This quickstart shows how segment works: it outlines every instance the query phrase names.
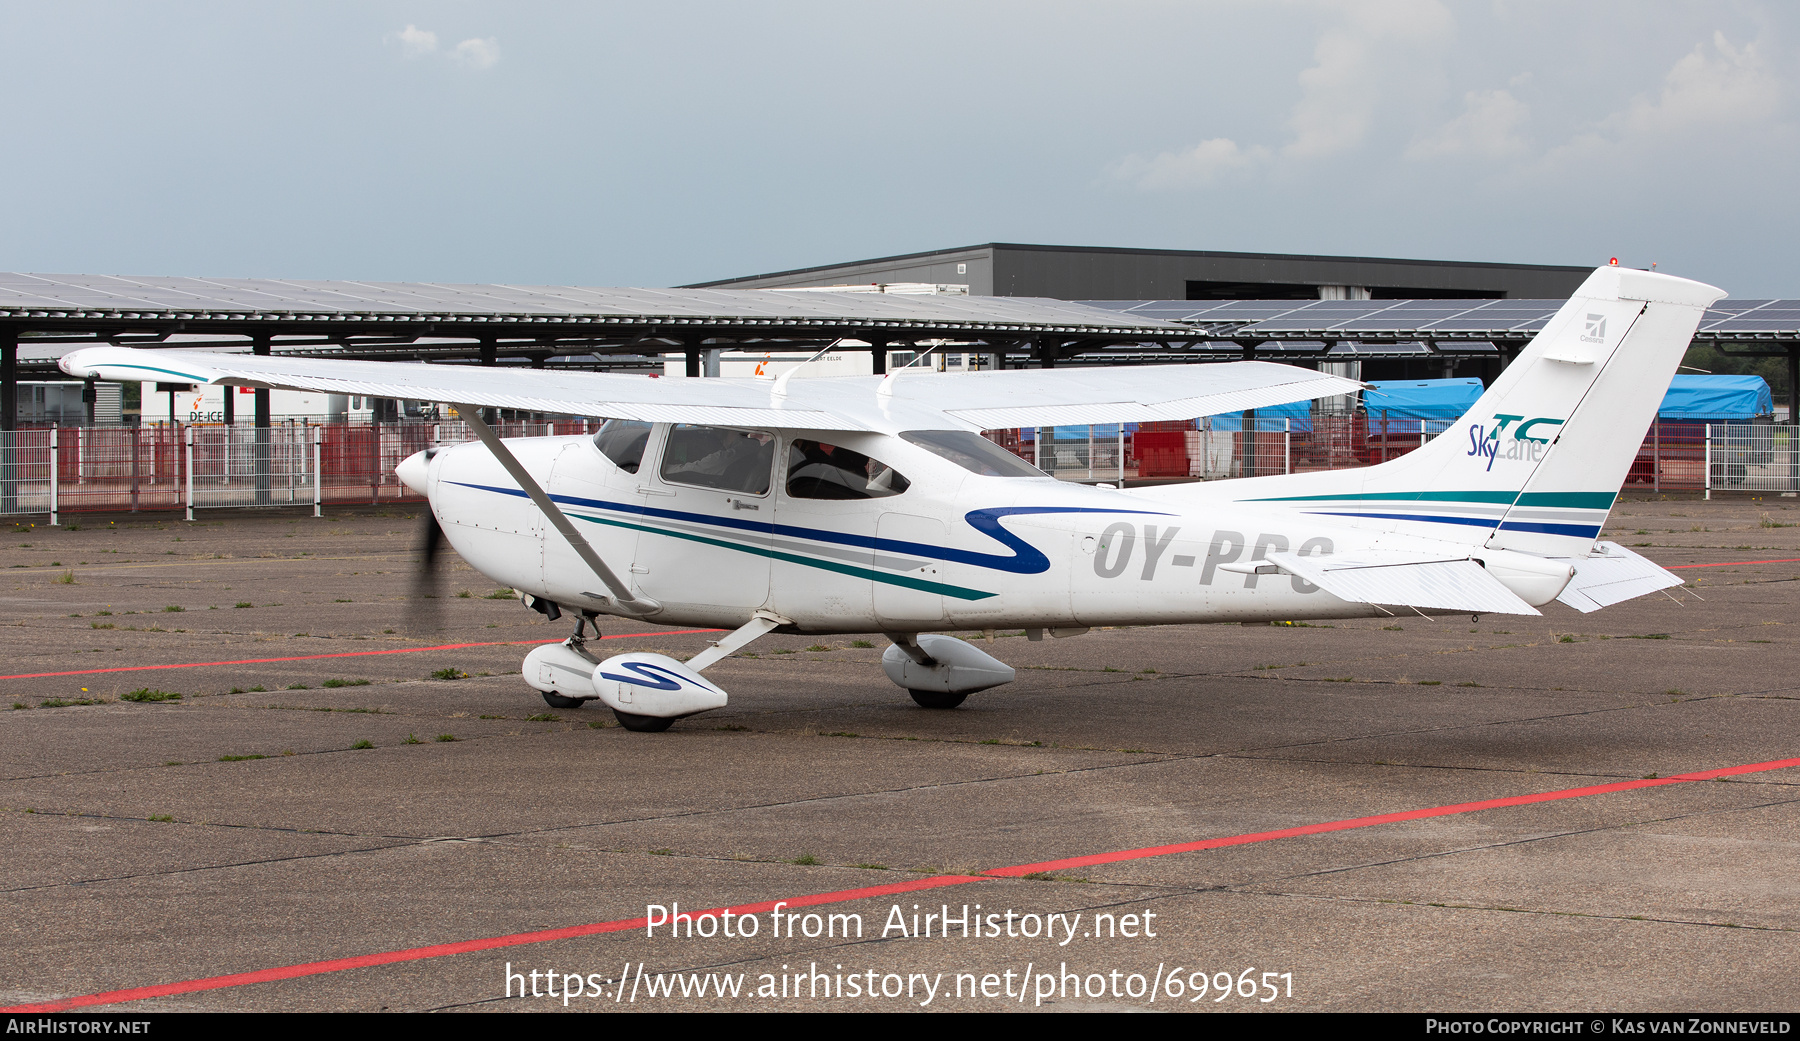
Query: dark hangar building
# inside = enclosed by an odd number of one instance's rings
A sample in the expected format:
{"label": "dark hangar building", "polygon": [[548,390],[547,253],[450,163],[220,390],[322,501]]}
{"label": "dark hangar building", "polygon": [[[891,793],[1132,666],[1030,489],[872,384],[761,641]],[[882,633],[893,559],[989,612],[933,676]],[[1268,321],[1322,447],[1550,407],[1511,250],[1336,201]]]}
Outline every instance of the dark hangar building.
{"label": "dark hangar building", "polygon": [[[1206,251],[991,243],[790,270],[694,284],[686,288],[757,289],[864,285],[925,284],[960,289],[972,296],[1055,298],[1193,324],[1225,334],[1212,343],[1180,351],[1161,350],[1137,358],[1117,349],[1080,359],[1086,363],[1226,360],[1242,350],[1228,328],[1238,323],[1213,324],[1205,308],[1182,308],[1184,302],[1256,301],[1265,305],[1268,318],[1285,317],[1301,302],[1344,301],[1554,301],[1558,307],[1593,270],[1589,267]],[[1365,379],[1400,379],[1476,375],[1489,382],[1523,343],[1471,339],[1452,345],[1393,337],[1316,339],[1316,328],[1282,344],[1262,343],[1258,354]],[[1322,321],[1339,316],[1319,309],[1310,316]]]}
{"label": "dark hangar building", "polygon": [[967,286],[970,295],[1045,297],[1076,301],[1400,299],[1566,299],[1580,284],[1593,267],[1510,264],[1225,252],[990,243],[981,245],[857,261],[697,283],[684,288],[787,288],[879,283],[930,283]]}

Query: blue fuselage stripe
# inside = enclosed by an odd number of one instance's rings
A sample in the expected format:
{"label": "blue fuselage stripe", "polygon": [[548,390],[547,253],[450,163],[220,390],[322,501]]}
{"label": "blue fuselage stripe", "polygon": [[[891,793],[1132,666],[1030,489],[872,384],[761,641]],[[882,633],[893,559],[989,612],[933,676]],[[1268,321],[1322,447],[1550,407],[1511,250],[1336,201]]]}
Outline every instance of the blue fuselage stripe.
{"label": "blue fuselage stripe", "polygon": [[1602,529],[1602,525],[1562,524],[1539,522],[1522,522],[1514,521],[1501,524],[1499,530],[1532,532],[1590,538],[1598,535]]}
{"label": "blue fuselage stripe", "polygon": [[1496,518],[1477,518],[1436,515],[1362,512],[1317,511],[1305,511],[1321,515],[1364,518],[1401,520],[1434,523],[1492,527],[1498,522]]}
{"label": "blue fuselage stripe", "polygon": [[[925,557],[1017,574],[1038,574],[1049,570],[1050,562],[1042,552],[1001,525],[1001,518],[1017,515],[1087,513],[1169,516],[1159,511],[1068,507],[1008,507],[971,511],[964,516],[970,526],[1013,550],[1011,555],[995,554],[740,518],[709,515],[551,493],[550,498],[556,503],[661,519],[686,521],[760,534],[796,537],[816,541]],[[458,486],[524,498],[529,498],[523,490],[463,482],[449,481]]]}

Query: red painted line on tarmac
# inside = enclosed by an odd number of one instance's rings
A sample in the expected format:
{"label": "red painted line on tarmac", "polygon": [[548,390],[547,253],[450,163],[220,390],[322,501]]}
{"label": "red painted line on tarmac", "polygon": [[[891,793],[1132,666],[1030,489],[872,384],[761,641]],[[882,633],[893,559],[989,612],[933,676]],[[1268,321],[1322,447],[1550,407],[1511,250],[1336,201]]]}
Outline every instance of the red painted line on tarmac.
{"label": "red painted line on tarmac", "polygon": [[1800,558],[1787,558],[1789,559],[1742,561],[1706,564],[1670,565],[1664,566],[1669,570],[1697,568],[1706,568],[1732,566],[1742,566],[1762,564],[1800,563]]}
{"label": "red painted line on tarmac", "polygon": [[1651,779],[1643,779],[1376,815],[1200,841],[1055,860],[994,870],[989,875],[1011,876],[1059,870],[1270,841],[1277,839],[1335,832],[1392,823],[1579,798],[1589,796],[1800,766],[1800,757]]}
{"label": "red painted line on tarmac", "polygon": [[[234,974],[93,994],[46,1003],[0,1008],[0,1012],[53,1012],[297,978],[358,968],[422,960],[450,955],[645,928],[648,919],[638,918],[523,933],[285,966]],[[895,884],[818,894],[786,901],[786,906],[801,907],[855,900],[979,881],[979,877],[946,875],[913,880]],[[696,914],[757,914],[774,909],[781,900],[692,912]]]}
{"label": "red painted line on tarmac", "polygon": [[[387,655],[452,650],[493,646],[534,645],[563,642],[559,639],[462,643],[423,647],[386,649],[287,657],[157,665],[118,667],[102,669],[24,674],[0,676],[0,680],[9,680],[102,674],[109,673],[303,661],[377,655]],[[599,638],[605,640],[718,632],[724,630],[710,629],[695,629],[606,635]]]}
{"label": "red painted line on tarmac", "polygon": [[[781,906],[796,908],[833,904],[1061,869],[1126,861],[1368,827],[1389,823],[1585,797],[1600,794],[1721,778],[1800,766],[1799,757],[1657,778],[1620,782],[1363,817],[1285,829],[1084,856],[994,869],[979,875],[939,875],[886,885],[814,894],[693,912],[696,916],[704,914],[759,914]],[[66,998],[48,1002],[0,1008],[0,1014],[54,1012],[324,974],[357,968],[424,960],[444,956],[645,928],[648,919],[642,917],[370,954]]]}

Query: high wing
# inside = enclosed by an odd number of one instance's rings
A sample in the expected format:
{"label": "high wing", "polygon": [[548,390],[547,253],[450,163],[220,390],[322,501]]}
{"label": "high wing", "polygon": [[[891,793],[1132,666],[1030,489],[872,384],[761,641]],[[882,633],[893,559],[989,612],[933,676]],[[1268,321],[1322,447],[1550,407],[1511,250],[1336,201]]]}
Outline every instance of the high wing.
{"label": "high wing", "polygon": [[1189,419],[1356,391],[1361,383],[1287,365],[1262,362],[938,374],[900,370],[885,376],[775,380],[752,378],[664,379],[637,375],[249,355],[199,351],[95,347],[72,352],[58,363],[65,372],[81,378],[231,385],[443,402],[535,412],[717,426],[896,432],[905,429],[987,429],[1015,427]]}

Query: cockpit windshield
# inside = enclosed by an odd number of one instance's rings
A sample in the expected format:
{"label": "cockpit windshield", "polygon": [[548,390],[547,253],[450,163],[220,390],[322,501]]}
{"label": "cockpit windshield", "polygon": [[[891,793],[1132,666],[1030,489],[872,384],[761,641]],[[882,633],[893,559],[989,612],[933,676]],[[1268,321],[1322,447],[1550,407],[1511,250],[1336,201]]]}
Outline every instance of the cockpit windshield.
{"label": "cockpit windshield", "polygon": [[1005,477],[1048,477],[1044,472],[979,434],[965,431],[918,430],[902,432],[900,436],[907,441],[978,475]]}
{"label": "cockpit windshield", "polygon": [[622,470],[635,475],[639,468],[652,425],[646,422],[612,419],[606,421],[593,438],[593,442],[600,452]]}

